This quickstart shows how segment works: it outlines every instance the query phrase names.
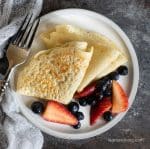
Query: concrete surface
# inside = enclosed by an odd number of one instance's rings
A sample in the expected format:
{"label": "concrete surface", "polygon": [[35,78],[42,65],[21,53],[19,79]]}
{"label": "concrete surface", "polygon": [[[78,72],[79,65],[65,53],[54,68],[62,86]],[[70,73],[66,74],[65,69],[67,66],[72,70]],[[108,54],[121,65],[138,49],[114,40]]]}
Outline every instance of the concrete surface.
{"label": "concrete surface", "polygon": [[[105,149],[150,149],[150,0],[44,0],[43,10],[41,14],[42,15],[57,9],[70,8],[82,8],[92,10],[102,14],[108,17],[118,24],[126,33],[132,42],[135,48],[139,62],[140,70],[140,79],[139,86],[135,102],[123,120],[110,130],[102,135],[89,139],[78,141],[73,141],[60,139],[44,134],[44,144],[43,149]],[[6,67],[6,63],[7,63],[5,59],[0,59],[0,72],[4,74]]]}

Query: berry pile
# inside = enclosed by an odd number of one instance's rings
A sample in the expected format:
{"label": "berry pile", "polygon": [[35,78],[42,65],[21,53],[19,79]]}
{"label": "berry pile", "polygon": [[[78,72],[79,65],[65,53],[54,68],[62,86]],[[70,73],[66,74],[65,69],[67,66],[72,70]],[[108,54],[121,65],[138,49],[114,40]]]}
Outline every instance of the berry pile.
{"label": "berry pile", "polygon": [[91,106],[90,113],[90,123],[91,125],[95,124],[97,120],[101,117],[107,122],[112,120],[113,116],[113,114],[118,114],[116,113],[124,112],[128,107],[128,99],[126,94],[123,89],[117,81],[119,79],[120,75],[127,75],[128,73],[128,68],[125,66],[120,66],[117,70],[109,74],[101,79],[94,82],[88,86],[82,91],[78,93],[76,93],[74,97],[76,100],[76,102],[72,102],[70,103],[66,106],[62,104],[55,101],[48,101],[45,108],[44,103],[36,101],[32,103],[31,108],[34,113],[42,115],[42,117],[46,120],[53,122],[70,125],[74,127],[72,128],[78,129],[82,126],[80,121],[84,119],[84,114],[80,111],[78,110],[80,109],[79,105],[82,106]]}
{"label": "berry pile", "polygon": [[119,80],[120,75],[127,75],[128,73],[128,68],[125,66],[120,66],[117,70],[109,74],[101,79],[94,82],[85,88],[82,92],[78,93],[75,94],[75,97],[81,106],[87,106],[87,105],[91,106],[90,115],[90,124],[93,125],[99,117],[103,116],[103,117],[105,121],[109,121],[112,120],[114,114],[122,112],[126,110],[128,106],[128,100],[126,95],[124,91],[117,81],[118,80]]}

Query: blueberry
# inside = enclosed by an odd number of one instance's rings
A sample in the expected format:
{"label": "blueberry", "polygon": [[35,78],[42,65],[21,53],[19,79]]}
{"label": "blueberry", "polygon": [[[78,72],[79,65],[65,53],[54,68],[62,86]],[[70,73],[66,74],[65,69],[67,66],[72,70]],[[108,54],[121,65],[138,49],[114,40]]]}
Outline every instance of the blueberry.
{"label": "blueberry", "polygon": [[95,93],[96,99],[99,100],[103,99],[104,96],[110,96],[111,94],[111,90],[108,90],[109,86],[111,86],[112,82],[110,79],[110,74],[109,77],[107,76],[103,78],[100,80],[99,81],[96,89],[94,93]]}
{"label": "blueberry", "polygon": [[94,92],[96,98],[100,97],[100,95],[103,95],[103,90],[101,88],[97,88]]}
{"label": "blueberry", "polygon": [[112,79],[111,78],[110,74],[112,73],[109,74],[102,78],[103,80],[106,84],[110,84]]}
{"label": "blueberry", "polygon": [[96,89],[101,90],[106,83],[107,80],[103,79],[101,79],[97,82]]}
{"label": "blueberry", "polygon": [[107,80],[106,84],[108,85],[106,86],[111,85],[112,81],[110,80],[111,79]]}
{"label": "blueberry", "polygon": [[79,104],[82,106],[86,106],[87,104],[87,99],[86,98],[84,99],[79,99]]}
{"label": "blueberry", "polygon": [[103,96],[103,93],[97,92],[96,94],[95,92],[96,99],[101,100],[102,100]]}
{"label": "blueberry", "polygon": [[107,91],[104,91],[103,95],[105,96],[103,97],[108,97],[112,95],[112,94],[111,90],[106,90]]}
{"label": "blueberry", "polygon": [[107,84],[104,84],[101,89],[102,93],[103,92],[106,90],[107,86]]}
{"label": "blueberry", "polygon": [[89,105],[95,105],[97,102],[97,100],[95,96],[92,97],[87,99],[88,106]]}
{"label": "blueberry", "polygon": [[107,80],[103,86],[102,91],[104,92],[107,88],[107,87],[111,85],[111,80]]}
{"label": "blueberry", "polygon": [[79,121],[78,124],[73,126],[73,128],[78,129],[81,127],[81,123]]}
{"label": "blueberry", "polygon": [[110,80],[109,75],[107,75],[103,77],[102,80],[107,81],[109,81]]}
{"label": "blueberry", "polygon": [[84,114],[81,112],[76,112],[75,115],[78,120],[83,120],[84,118]]}
{"label": "blueberry", "polygon": [[71,111],[73,113],[77,112],[79,110],[79,106],[78,103],[74,102],[71,102],[68,106],[69,111]]}
{"label": "blueberry", "polygon": [[104,98],[105,97],[108,97],[112,95],[112,86],[110,85],[108,85],[106,89],[103,93]]}
{"label": "blueberry", "polygon": [[103,116],[104,120],[109,121],[111,121],[113,117],[112,118],[112,113],[109,111],[108,111],[104,113]]}
{"label": "blueberry", "polygon": [[91,103],[92,106],[96,105],[97,101],[97,99],[94,99]]}
{"label": "blueberry", "polygon": [[127,66],[120,66],[117,70],[120,75],[127,75],[128,74],[128,70]]}
{"label": "blueberry", "polygon": [[119,73],[117,71],[113,71],[115,72],[110,73],[110,76],[111,80],[118,80],[119,78]]}
{"label": "blueberry", "polygon": [[44,111],[44,107],[43,103],[36,101],[37,102],[33,102],[31,106],[32,111],[35,113],[39,114],[43,112]]}
{"label": "blueberry", "polygon": [[111,84],[111,80],[109,79],[107,78],[109,77],[105,78],[104,78],[98,81],[96,88],[96,92],[98,92],[102,93],[106,90],[107,86]]}
{"label": "blueberry", "polygon": [[90,105],[91,105],[91,102],[95,99],[95,95],[91,94],[93,95],[88,96],[87,99],[87,104]]}
{"label": "blueberry", "polygon": [[92,98],[88,98],[87,100],[87,104],[90,105],[91,105],[91,104],[93,100]]}

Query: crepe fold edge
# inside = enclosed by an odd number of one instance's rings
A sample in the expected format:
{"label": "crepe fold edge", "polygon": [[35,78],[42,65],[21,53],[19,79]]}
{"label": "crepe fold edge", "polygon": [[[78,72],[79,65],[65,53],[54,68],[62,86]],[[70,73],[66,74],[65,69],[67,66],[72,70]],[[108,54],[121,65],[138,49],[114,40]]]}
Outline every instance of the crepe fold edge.
{"label": "crepe fold edge", "polygon": [[[93,53],[93,47],[89,48],[87,53],[86,49],[88,44],[84,43],[85,50],[84,48],[83,50],[83,43],[81,43],[82,45],[81,47],[79,42],[78,41],[78,46],[72,47],[74,46],[69,46],[69,42],[67,48],[65,44],[64,47],[57,47],[56,49],[50,50],[52,49],[48,50],[41,51],[32,57],[31,62],[28,62],[24,70],[18,73],[20,73],[20,77],[18,74],[17,92],[24,95],[31,96],[39,98],[42,98],[50,100],[54,100],[60,102],[64,104],[67,104],[72,100],[73,96],[81,82],[83,78],[85,73],[88,66]],[[29,79],[33,79],[34,77],[31,71],[28,76],[31,76],[26,79],[22,81],[23,77],[26,77],[26,72],[27,74],[29,70],[30,72],[30,68],[27,67],[31,65],[31,70],[34,69],[34,67],[32,67],[33,64],[29,64],[34,60],[37,65],[39,59],[46,54],[47,55],[52,55],[59,54],[59,51],[63,56],[63,52],[70,52],[76,56],[71,58],[81,58],[81,64],[79,63],[77,63],[77,65],[81,65],[81,67],[83,66],[83,68],[78,67],[78,66],[76,66],[76,63],[75,64],[71,65],[73,66],[71,73],[74,73],[73,70],[78,70],[73,67],[77,67],[80,70],[75,73],[77,73],[75,76],[75,81],[73,77],[71,83],[70,81],[70,85],[67,85],[68,89],[64,90],[63,89],[59,89],[56,94],[51,96],[50,94],[52,91],[53,90],[49,90],[48,96],[47,97],[47,92],[44,92],[44,89],[38,91],[35,91],[35,87],[33,85],[37,86],[36,85],[37,81],[32,81],[31,80],[32,86],[28,85],[25,85],[26,81],[30,81]],[[45,86],[46,86],[46,80],[41,80],[43,81],[42,85]],[[79,62],[77,60],[74,62]],[[60,96],[56,95],[59,94],[60,94]],[[37,67],[35,68],[37,69],[39,68]],[[57,87],[59,88],[59,84]],[[68,63],[66,64],[69,64],[69,60]],[[80,47],[80,48],[78,47],[79,45]],[[40,76],[43,77],[45,76]],[[42,92],[43,90],[43,94]]]}

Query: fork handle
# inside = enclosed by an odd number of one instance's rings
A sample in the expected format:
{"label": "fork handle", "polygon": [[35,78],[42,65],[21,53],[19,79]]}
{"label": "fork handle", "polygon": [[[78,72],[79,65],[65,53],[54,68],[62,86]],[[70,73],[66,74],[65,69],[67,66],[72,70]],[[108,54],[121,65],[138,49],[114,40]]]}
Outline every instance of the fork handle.
{"label": "fork handle", "polygon": [[3,95],[4,97],[5,91],[7,88],[9,84],[9,77],[11,70],[11,68],[8,68],[8,69],[5,76],[3,80],[0,80],[0,102],[1,102]]}

